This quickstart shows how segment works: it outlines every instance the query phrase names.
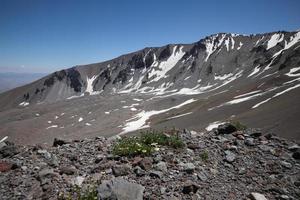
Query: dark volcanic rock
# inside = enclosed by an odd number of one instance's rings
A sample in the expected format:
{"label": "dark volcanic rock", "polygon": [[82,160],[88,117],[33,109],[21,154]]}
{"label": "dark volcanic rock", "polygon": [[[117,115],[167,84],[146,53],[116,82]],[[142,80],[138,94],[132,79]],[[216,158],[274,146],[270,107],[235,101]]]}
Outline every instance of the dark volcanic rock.
{"label": "dark volcanic rock", "polygon": [[300,160],[300,151],[299,150],[297,151],[292,154],[292,157],[297,160]]}
{"label": "dark volcanic rock", "polygon": [[198,185],[191,181],[187,181],[186,183],[185,181],[182,191],[184,194],[195,193],[197,192],[200,187]]}
{"label": "dark volcanic rock", "polygon": [[17,147],[13,144],[11,142],[11,144],[3,146],[0,150],[0,158],[12,157],[13,156],[19,153],[19,151]]}
{"label": "dark volcanic rock", "polygon": [[68,143],[67,141],[61,139],[55,138],[54,137],[53,147],[61,146]]}
{"label": "dark volcanic rock", "polygon": [[216,134],[229,134],[234,132],[237,131],[236,127],[233,125],[229,123],[224,123],[226,124],[219,125],[217,129],[215,131]]}

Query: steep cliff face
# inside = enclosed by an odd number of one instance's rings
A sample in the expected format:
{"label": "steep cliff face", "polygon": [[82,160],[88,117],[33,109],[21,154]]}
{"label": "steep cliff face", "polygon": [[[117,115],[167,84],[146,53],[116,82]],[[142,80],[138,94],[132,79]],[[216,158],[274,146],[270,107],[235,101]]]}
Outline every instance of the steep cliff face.
{"label": "steep cliff face", "polygon": [[[106,129],[110,133],[124,133],[152,126],[162,127],[172,125],[169,121],[175,121],[178,126],[186,126],[202,128],[212,120],[216,121],[234,116],[253,122],[259,123],[260,121],[250,120],[250,117],[265,116],[261,122],[269,124],[274,122],[276,126],[283,127],[275,129],[281,131],[288,124],[295,126],[299,121],[298,108],[295,102],[299,101],[300,39],[300,32],[280,32],[252,35],[244,35],[221,33],[212,35],[191,44],[172,44],[161,47],[147,48],[105,62],[79,66],[56,72],[32,83],[1,94],[0,99],[0,107],[2,111],[11,108],[20,109],[42,104],[48,106],[63,105],[71,110],[75,109],[73,103],[78,105],[76,111],[83,104],[95,105],[101,114],[108,112],[110,116],[113,110],[129,108],[130,112],[119,112],[118,120],[103,116],[107,122],[98,127],[83,132],[93,132],[112,122],[111,128]],[[125,99],[130,99],[131,105],[120,106]],[[180,111],[182,103],[184,107],[193,107],[193,110]],[[278,116],[284,112],[288,113],[285,121]],[[203,123],[197,124],[196,118],[200,118]],[[134,97],[141,100],[140,104],[134,101]],[[177,122],[175,118],[177,113],[181,120]],[[174,109],[179,111],[171,113]],[[261,123],[260,128],[266,124]],[[124,124],[124,120],[129,122]]]}

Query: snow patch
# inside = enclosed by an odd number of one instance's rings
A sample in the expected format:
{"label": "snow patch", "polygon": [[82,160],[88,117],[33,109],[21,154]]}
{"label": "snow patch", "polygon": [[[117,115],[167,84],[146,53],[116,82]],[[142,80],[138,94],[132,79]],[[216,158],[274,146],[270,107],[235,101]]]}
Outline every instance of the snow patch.
{"label": "snow patch", "polygon": [[296,67],[291,69],[290,70],[289,72],[284,75],[286,75],[290,77],[296,77],[300,76],[300,72],[295,74],[295,72],[296,72],[300,70],[300,67]]}
{"label": "snow patch", "polygon": [[218,44],[215,45],[215,41],[217,37],[217,35],[215,35],[209,38],[205,41],[206,49],[207,57],[206,55],[205,62],[206,62],[210,56],[211,55],[212,55],[217,48],[221,46],[223,42],[226,35],[224,34],[222,34],[222,36],[220,40],[219,39]]}
{"label": "snow patch", "polygon": [[187,80],[192,77],[190,76],[187,77],[183,80]]}
{"label": "snow patch", "polygon": [[151,79],[151,78],[155,77],[154,79],[149,82],[155,82],[163,78],[167,77],[166,75],[177,63],[183,56],[185,53],[186,52],[182,51],[183,47],[182,45],[179,49],[180,50],[176,52],[177,46],[174,46],[173,49],[172,55],[165,61],[163,61],[159,64],[158,69],[159,70],[155,70],[155,68],[152,68],[152,70],[149,74],[149,78]]}
{"label": "snow patch", "polygon": [[129,109],[132,111],[137,111],[137,109],[133,107]]}
{"label": "snow patch", "polygon": [[261,36],[263,37],[258,40],[257,41],[254,46],[257,46],[261,40],[262,41],[264,38],[264,36]]}
{"label": "snow patch", "polygon": [[269,40],[267,44],[267,50],[272,48],[282,41],[284,37],[284,35],[282,34],[275,33],[277,34],[273,34]]}
{"label": "snow patch", "polygon": [[[157,111],[156,110],[148,111],[143,111],[137,114],[132,118],[128,120],[129,122],[125,124],[125,125],[122,132],[118,135],[120,135],[140,129],[149,127],[149,125],[144,123],[152,116],[159,114],[164,113],[168,111],[173,109],[177,109],[181,107],[196,101],[198,101],[194,99],[190,99],[176,106],[170,108]],[[135,121],[132,121],[133,120]]]}
{"label": "snow patch", "polygon": [[260,69],[259,66],[260,65],[256,66],[252,72],[248,75],[248,78],[258,73]]}
{"label": "snow patch", "polygon": [[24,106],[24,107],[29,105],[29,102],[24,102],[26,101],[23,102],[18,105],[23,106]]}
{"label": "snow patch", "polygon": [[232,76],[234,75],[231,73],[227,74],[222,75],[224,76],[214,76],[214,79],[217,80],[223,80],[227,79]]}
{"label": "snow patch", "polygon": [[93,88],[93,83],[99,75],[95,75],[90,78],[87,76],[87,82],[86,80],[87,84],[86,91],[84,92],[88,92],[90,95],[95,94],[95,92]]}
{"label": "snow patch", "polygon": [[298,85],[295,85],[280,92],[276,94],[270,98],[267,99],[253,106],[252,108],[256,108],[265,103],[266,103],[274,98],[275,98],[282,95],[283,94],[295,89],[299,87],[300,87],[300,84],[296,84]]}
{"label": "snow patch", "polygon": [[1,143],[8,139],[8,136],[6,136],[2,138],[0,142]]}
{"label": "snow patch", "polygon": [[240,41],[238,48],[237,46],[237,50],[240,50],[243,45],[242,41],[241,43]]}
{"label": "snow patch", "polygon": [[57,125],[53,125],[48,127],[45,129],[57,128],[59,126]]}
{"label": "snow patch", "polygon": [[178,115],[171,117],[167,118],[168,120],[182,117],[183,116],[185,116],[193,113],[194,112],[189,112],[187,113],[186,113]]}
{"label": "snow patch", "polygon": [[251,95],[251,94],[255,94],[259,92],[261,92],[261,90],[258,90],[254,91],[240,95],[233,97],[235,98],[239,98]]}
{"label": "snow patch", "polygon": [[211,123],[205,128],[207,131],[210,131],[214,129],[214,128],[218,128],[219,125],[225,124],[225,122],[216,121]]}

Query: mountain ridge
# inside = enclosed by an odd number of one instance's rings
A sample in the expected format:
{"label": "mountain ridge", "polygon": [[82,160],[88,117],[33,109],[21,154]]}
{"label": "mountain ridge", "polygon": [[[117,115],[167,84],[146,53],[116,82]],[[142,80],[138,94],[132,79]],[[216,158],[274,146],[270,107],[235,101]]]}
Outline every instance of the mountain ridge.
{"label": "mountain ridge", "polygon": [[[246,36],[220,33],[211,35],[191,44],[171,44],[156,48],[149,47],[103,62],[86,65],[82,65],[55,72],[33,83],[7,92],[0,95],[0,116],[10,116],[10,120],[0,120],[1,127],[0,135],[4,137],[7,131],[12,132],[14,138],[18,139],[23,138],[23,143],[28,141],[18,134],[25,125],[28,129],[28,135],[42,133],[41,138],[36,138],[36,142],[52,140],[57,135],[88,137],[100,132],[110,136],[126,132],[126,130],[135,131],[146,128],[152,127],[160,129],[176,125],[180,128],[191,128],[199,131],[204,130],[210,123],[225,121],[229,119],[240,120],[248,124],[265,128],[264,131],[274,131],[285,137],[298,139],[300,130],[298,126],[300,113],[296,103],[299,99],[299,92],[300,47],[300,32],[278,32]],[[27,126],[35,120],[40,123],[33,129]],[[286,127],[292,127],[294,131],[288,132]],[[21,111],[27,111],[26,115]],[[257,116],[261,117],[260,121]]]}

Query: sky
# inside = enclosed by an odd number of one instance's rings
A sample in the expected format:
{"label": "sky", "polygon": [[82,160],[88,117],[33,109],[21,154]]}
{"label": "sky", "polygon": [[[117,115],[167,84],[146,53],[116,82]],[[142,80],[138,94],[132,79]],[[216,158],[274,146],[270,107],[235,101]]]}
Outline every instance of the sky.
{"label": "sky", "polygon": [[89,0],[0,0],[0,72],[48,73],[77,65],[105,61],[130,52],[136,51],[145,47],[161,46],[171,43],[190,43],[195,42],[206,36],[216,33],[223,32],[244,34],[261,33],[283,30],[290,31],[300,30],[300,0],[228,0],[224,1],[218,0],[203,1],[199,0]]}

